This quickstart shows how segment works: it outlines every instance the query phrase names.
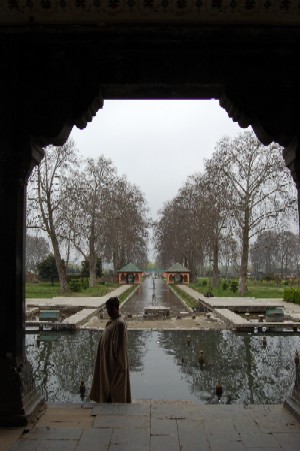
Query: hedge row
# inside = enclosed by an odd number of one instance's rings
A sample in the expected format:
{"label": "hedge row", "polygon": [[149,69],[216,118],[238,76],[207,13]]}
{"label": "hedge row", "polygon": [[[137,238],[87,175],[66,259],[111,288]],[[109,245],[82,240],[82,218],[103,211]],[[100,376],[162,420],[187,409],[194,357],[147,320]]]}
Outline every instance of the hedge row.
{"label": "hedge row", "polygon": [[300,304],[300,289],[298,288],[289,288],[284,290],[283,299],[284,301],[294,303],[296,304]]}

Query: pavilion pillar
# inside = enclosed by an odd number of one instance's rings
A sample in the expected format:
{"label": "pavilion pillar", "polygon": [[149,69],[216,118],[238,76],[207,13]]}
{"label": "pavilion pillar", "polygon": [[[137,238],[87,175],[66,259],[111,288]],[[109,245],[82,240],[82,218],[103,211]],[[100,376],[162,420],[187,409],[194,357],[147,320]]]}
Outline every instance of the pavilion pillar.
{"label": "pavilion pillar", "polygon": [[20,136],[22,133],[14,133],[14,137],[9,140],[7,136],[0,139],[0,209],[1,213],[0,226],[0,247],[1,251],[0,270],[1,291],[0,316],[1,320],[0,327],[0,425],[22,426],[26,424],[29,418],[42,401],[36,390],[31,366],[25,356],[25,278],[26,188],[27,181],[33,167],[41,160],[43,153],[42,148],[32,148],[29,137]]}

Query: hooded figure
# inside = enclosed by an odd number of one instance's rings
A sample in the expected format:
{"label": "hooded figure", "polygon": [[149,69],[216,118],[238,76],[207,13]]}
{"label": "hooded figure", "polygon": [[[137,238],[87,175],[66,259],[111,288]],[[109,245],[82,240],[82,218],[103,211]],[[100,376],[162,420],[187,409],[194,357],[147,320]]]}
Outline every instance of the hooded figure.
{"label": "hooded figure", "polygon": [[131,395],[127,346],[127,327],[125,322],[119,313],[119,300],[116,296],[107,300],[106,304],[107,312],[110,318],[102,335],[99,342],[98,347],[94,372],[92,385],[89,398],[99,403],[105,403],[109,402],[116,403],[131,403]]}

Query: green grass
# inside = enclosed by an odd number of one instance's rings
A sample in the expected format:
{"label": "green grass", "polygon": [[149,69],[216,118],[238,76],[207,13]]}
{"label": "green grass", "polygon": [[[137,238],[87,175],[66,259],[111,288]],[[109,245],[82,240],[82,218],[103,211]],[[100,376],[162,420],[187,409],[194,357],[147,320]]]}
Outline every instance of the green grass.
{"label": "green grass", "polygon": [[[258,282],[252,283],[249,280],[248,285],[248,290],[244,297],[266,298],[270,298],[283,299],[283,294],[284,290],[288,286],[282,285],[277,285],[273,283]],[[238,291],[234,293],[229,289],[224,291],[221,287],[212,289],[213,295],[217,297],[240,297]],[[200,283],[192,283],[188,285],[194,289],[203,294],[205,294],[208,289],[208,286],[204,286]]]}
{"label": "green grass", "polygon": [[180,298],[184,300],[184,301],[189,307],[193,308],[197,306],[198,304],[197,300],[192,297],[182,290],[176,285],[172,285],[174,284],[168,286],[175,292],[176,293],[177,293]]}
{"label": "green grass", "polygon": [[39,282],[41,283],[26,283],[25,290],[25,297],[28,298],[50,298],[61,295],[60,290],[60,285],[56,282],[52,287],[52,284],[48,282],[49,283],[43,282]]}
{"label": "green grass", "polygon": [[69,296],[76,297],[101,297],[105,295],[119,287],[119,284],[115,283],[108,283],[110,284],[101,285],[103,284],[98,284],[94,287],[89,287],[86,289],[79,292],[72,292]]}
{"label": "green grass", "polygon": [[[26,298],[50,298],[62,295],[60,291],[60,285],[57,283],[51,284],[51,282],[41,282],[37,283],[27,283],[25,289],[25,294]],[[104,284],[106,285],[98,284],[97,283],[96,287],[86,289],[79,292],[71,292],[68,296],[77,297],[101,297],[119,287],[119,284],[115,283]]]}
{"label": "green grass", "polygon": [[274,298],[283,299],[283,295],[284,289],[286,287],[280,286],[282,287],[273,287],[258,286],[254,287],[249,287],[248,291],[246,295],[247,297],[264,298]]}
{"label": "green grass", "polygon": [[124,292],[120,295],[118,296],[120,301],[120,304],[122,304],[127,298],[137,287],[136,285],[133,285]]}

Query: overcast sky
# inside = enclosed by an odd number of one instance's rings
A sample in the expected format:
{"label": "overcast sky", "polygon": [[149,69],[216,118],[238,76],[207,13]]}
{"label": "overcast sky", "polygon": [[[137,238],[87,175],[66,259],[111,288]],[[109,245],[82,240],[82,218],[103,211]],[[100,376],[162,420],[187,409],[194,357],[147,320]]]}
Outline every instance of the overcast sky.
{"label": "overcast sky", "polygon": [[156,220],[158,210],[162,208],[164,203],[174,197],[189,175],[203,171],[204,165],[204,160],[210,158],[219,139],[225,135],[235,137],[242,131],[238,125],[229,118],[225,110],[220,107],[218,101],[188,101],[172,100],[170,101],[105,101],[104,105],[92,122],[83,130],[74,128],[71,134],[82,157],[96,158],[102,154],[107,158],[111,159],[120,176],[125,174],[130,182],[137,185],[144,194],[150,209],[150,216]]}

